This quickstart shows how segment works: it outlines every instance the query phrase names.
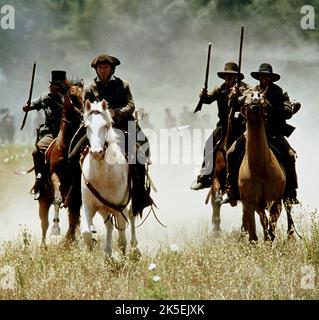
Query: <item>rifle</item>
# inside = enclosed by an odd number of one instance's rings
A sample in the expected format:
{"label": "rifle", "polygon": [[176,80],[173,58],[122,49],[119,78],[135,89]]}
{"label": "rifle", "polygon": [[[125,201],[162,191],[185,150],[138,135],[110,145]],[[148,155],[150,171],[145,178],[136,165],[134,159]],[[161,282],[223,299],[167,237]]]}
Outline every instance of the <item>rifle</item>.
{"label": "rifle", "polygon": [[[222,132],[222,138],[225,134],[225,141],[224,146],[226,150],[228,150],[231,142],[230,139],[232,132],[232,122],[234,115],[234,108],[229,98],[228,104],[228,108],[229,112],[228,116],[227,129],[226,134]],[[237,87],[239,91],[240,86],[241,78],[240,80],[241,67],[242,57],[242,53],[244,34],[244,27],[242,24],[241,29],[240,43],[239,52],[238,71],[237,78]]]}
{"label": "rifle", "polygon": [[[204,90],[207,92],[208,85],[209,67],[210,61],[211,49],[212,43],[209,43],[208,46],[208,52],[207,61],[206,70],[204,86]],[[204,97],[202,96],[199,101],[193,113],[195,113],[201,110],[203,102]]]}
{"label": "rifle", "polygon": [[244,31],[244,27],[242,24],[241,29],[240,45],[239,54],[238,71],[237,82],[238,88],[239,90],[240,82],[241,65],[242,59],[242,49],[243,45]]}
{"label": "rifle", "polygon": [[[31,82],[29,93],[29,97],[27,102],[27,106],[30,107],[31,103],[31,100],[33,88],[35,74],[36,64],[36,62],[34,62],[33,67]],[[30,110],[26,111],[22,122],[20,130],[23,130],[24,127],[26,122],[27,116],[29,111]]]}

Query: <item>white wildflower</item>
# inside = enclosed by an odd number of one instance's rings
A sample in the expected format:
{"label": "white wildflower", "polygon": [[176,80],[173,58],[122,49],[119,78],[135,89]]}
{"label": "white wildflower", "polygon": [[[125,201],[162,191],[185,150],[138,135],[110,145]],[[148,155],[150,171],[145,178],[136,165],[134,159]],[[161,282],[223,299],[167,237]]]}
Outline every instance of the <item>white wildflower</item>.
{"label": "white wildflower", "polygon": [[156,264],[154,263],[150,263],[148,267],[148,271],[149,269],[150,271],[155,269],[156,268]]}
{"label": "white wildflower", "polygon": [[161,278],[161,277],[157,275],[153,277],[153,281],[155,282],[159,282]]}
{"label": "white wildflower", "polygon": [[175,252],[179,250],[179,247],[175,244],[171,244],[170,248],[171,250],[171,251]]}

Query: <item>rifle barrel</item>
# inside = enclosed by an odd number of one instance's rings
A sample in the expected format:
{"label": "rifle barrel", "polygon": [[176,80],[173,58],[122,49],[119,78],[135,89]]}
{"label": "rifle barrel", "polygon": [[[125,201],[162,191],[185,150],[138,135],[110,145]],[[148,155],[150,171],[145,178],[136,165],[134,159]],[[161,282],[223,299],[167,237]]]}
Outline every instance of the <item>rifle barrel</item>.
{"label": "rifle barrel", "polygon": [[240,44],[239,53],[238,70],[238,80],[237,78],[238,85],[239,87],[240,79],[241,68],[242,60],[242,50],[243,46],[244,32],[244,27],[242,24],[241,29]]}
{"label": "rifle barrel", "polygon": [[[35,76],[36,62],[34,62],[33,66],[31,82],[29,93],[28,102],[27,100],[27,105],[30,106],[31,102],[32,94],[33,90],[34,78]],[[26,111],[22,122],[20,130],[24,130],[23,129],[25,125],[28,113],[28,111]]]}

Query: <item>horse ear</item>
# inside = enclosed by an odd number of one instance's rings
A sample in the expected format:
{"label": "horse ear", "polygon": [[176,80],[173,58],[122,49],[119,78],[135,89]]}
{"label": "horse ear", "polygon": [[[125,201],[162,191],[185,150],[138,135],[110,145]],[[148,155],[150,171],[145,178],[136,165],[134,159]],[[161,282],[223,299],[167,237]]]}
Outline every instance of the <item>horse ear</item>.
{"label": "horse ear", "polygon": [[102,106],[103,110],[106,110],[108,108],[108,104],[104,98],[102,101]]}
{"label": "horse ear", "polygon": [[85,108],[88,112],[90,110],[91,106],[91,104],[89,100],[87,99],[85,102]]}

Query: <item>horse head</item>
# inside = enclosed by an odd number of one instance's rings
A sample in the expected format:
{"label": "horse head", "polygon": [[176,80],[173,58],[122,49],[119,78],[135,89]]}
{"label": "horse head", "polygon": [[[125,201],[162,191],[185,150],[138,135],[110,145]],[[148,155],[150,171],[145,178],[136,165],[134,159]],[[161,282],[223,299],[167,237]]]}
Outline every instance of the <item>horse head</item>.
{"label": "horse head", "polygon": [[108,109],[109,107],[107,102],[103,99],[102,101],[92,103],[87,99],[85,103],[84,116],[84,122],[86,129],[87,137],[89,141],[90,147],[90,153],[93,159],[99,161],[103,159],[105,155],[105,152],[111,140],[116,139],[116,136],[113,130],[111,130],[113,124],[113,120],[111,115]]}
{"label": "horse head", "polygon": [[244,105],[241,111],[241,112],[246,119],[249,118],[259,118],[260,116],[264,117],[267,105],[266,99],[264,96],[264,94],[258,91],[253,91],[245,96]]}
{"label": "horse head", "polygon": [[84,84],[82,80],[72,84],[69,89],[65,96],[65,106],[68,108],[74,108],[76,111],[81,112],[83,107],[84,91]]}

